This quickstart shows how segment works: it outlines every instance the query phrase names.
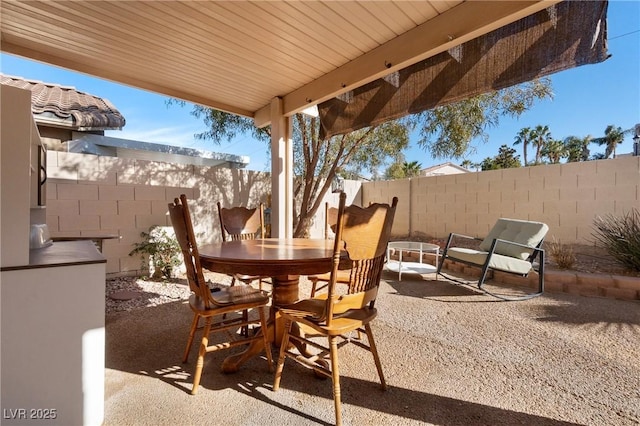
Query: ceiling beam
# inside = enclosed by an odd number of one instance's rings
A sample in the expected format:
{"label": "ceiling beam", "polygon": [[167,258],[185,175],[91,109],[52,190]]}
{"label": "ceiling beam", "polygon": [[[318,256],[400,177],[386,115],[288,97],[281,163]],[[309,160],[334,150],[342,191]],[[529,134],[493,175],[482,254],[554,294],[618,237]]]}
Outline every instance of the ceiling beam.
{"label": "ceiling beam", "polygon": [[60,67],[92,76],[102,78],[120,84],[128,85],[137,88],[146,90],[223,111],[234,114],[252,118],[254,114],[253,111],[246,110],[222,103],[216,102],[208,98],[191,93],[178,90],[143,79],[139,79],[132,76],[122,74],[111,71],[110,67],[102,65],[97,61],[92,65],[66,58],[61,53],[57,53],[55,48],[36,45],[30,47],[13,43],[3,34],[2,43],[2,51]]}
{"label": "ceiling beam", "polygon": [[[315,105],[428,58],[468,41],[560,2],[561,0],[535,1],[467,1],[399,36],[363,55],[345,64],[283,97],[284,107],[283,112],[287,116],[297,113],[310,106]],[[254,122],[257,127],[263,127],[270,124],[270,105],[267,105],[254,113]]]}

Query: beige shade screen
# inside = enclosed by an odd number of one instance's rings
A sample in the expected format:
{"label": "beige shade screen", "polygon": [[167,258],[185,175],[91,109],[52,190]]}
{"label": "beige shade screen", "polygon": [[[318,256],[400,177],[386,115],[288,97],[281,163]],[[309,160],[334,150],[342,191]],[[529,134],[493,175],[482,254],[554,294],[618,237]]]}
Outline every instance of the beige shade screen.
{"label": "beige shade screen", "polygon": [[464,43],[439,54],[318,105],[321,123],[321,137],[325,138],[345,133],[478,95],[542,77],[563,70],[583,65],[601,62],[608,58],[607,47],[606,14],[608,5],[606,1],[564,1],[506,26]]}

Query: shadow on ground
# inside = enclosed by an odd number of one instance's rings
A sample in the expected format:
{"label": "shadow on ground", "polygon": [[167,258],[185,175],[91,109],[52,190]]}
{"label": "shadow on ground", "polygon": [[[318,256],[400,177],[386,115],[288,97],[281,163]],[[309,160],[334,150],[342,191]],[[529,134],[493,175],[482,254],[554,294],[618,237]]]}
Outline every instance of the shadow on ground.
{"label": "shadow on ground", "polygon": [[[280,391],[275,393],[271,389],[273,374],[268,371],[264,357],[255,358],[246,363],[236,374],[223,375],[218,368],[231,351],[221,351],[207,355],[199,395],[189,395],[197,348],[192,348],[190,363],[180,364],[191,318],[191,312],[184,302],[174,302],[151,308],[113,314],[107,318],[106,333],[106,368],[134,375],[125,377],[126,385],[111,387],[107,384],[107,399],[120,392],[138,395],[157,393],[160,386],[179,390],[171,399],[172,404],[190,407],[186,411],[196,411],[195,407],[220,406],[220,394],[232,390],[250,398],[256,402],[244,405],[239,397],[237,410],[258,410],[267,406],[281,415],[320,424],[327,424],[333,413],[331,381],[316,379],[311,372],[293,363],[287,363]],[[346,375],[341,380],[343,404],[354,418],[358,418],[358,411],[382,413],[400,423],[408,419],[418,422],[452,425],[489,424],[569,425],[574,424],[543,417],[419,391],[412,390],[409,383],[402,387],[392,385],[387,392],[380,391],[378,381],[370,381]],[[474,294],[458,287],[435,281],[413,282],[396,283],[404,294],[419,297],[451,295],[462,296]],[[135,410],[136,401],[129,398],[121,398],[131,406],[125,406],[121,403],[107,406],[105,424],[112,424],[110,420],[127,415],[116,411]],[[164,417],[156,417],[159,413],[136,413],[136,423],[161,424]],[[214,424],[225,420],[225,413],[213,414],[208,419]],[[294,399],[306,401],[303,406],[290,403],[292,392],[296,393]],[[416,380],[422,380],[420,369],[429,367],[416,365]],[[277,423],[277,419],[268,417],[265,410],[264,423]],[[345,365],[359,360],[346,358],[341,360]],[[236,398],[227,398],[224,403],[228,407]],[[280,424],[296,423],[290,419]],[[192,419],[184,419],[188,424]]]}

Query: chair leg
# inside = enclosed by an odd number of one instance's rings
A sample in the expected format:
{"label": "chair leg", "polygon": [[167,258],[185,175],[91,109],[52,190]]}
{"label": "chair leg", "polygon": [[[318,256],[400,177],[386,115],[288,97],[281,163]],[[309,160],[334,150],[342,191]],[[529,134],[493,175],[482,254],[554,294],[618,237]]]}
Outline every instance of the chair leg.
{"label": "chair leg", "polygon": [[312,279],[314,280],[310,280],[312,284],[311,292],[310,293],[310,297],[313,298],[314,298],[316,292],[317,280],[318,279]]}
{"label": "chair leg", "polygon": [[487,275],[489,271],[489,269],[486,264],[481,271],[481,276],[479,280],[477,285],[479,289],[483,289],[484,283]]}
{"label": "chair leg", "polygon": [[286,355],[286,351],[289,343],[289,335],[292,325],[292,321],[287,320],[284,329],[284,333],[283,338],[281,344],[277,366],[274,379],[273,388],[274,392],[278,390],[279,388],[285,360]]}
{"label": "chair leg", "polygon": [[[249,325],[245,325],[241,327],[241,333],[244,337],[248,338],[249,336]],[[243,310],[242,313],[242,321],[247,322],[248,320],[248,310]],[[223,319],[226,318],[226,313],[223,317]]]}
{"label": "chair leg", "polygon": [[265,311],[266,309],[264,306],[259,309],[260,320],[263,338],[265,347],[265,351],[269,367],[269,371],[273,373],[273,361],[272,354],[271,345],[270,341],[268,337],[267,320],[267,315]]}
{"label": "chair leg", "polygon": [[205,321],[205,326],[197,360],[195,373],[194,374],[194,379],[191,394],[196,395],[198,390],[199,384],[201,377],[204,364],[204,357],[207,350],[209,334],[211,329],[211,324],[212,320],[211,317],[207,317]]}
{"label": "chair leg", "polygon": [[441,274],[441,270],[443,267],[444,263],[447,258],[447,253],[450,246],[453,240],[453,234],[450,234],[447,240],[447,242],[441,256],[440,262],[439,260],[437,269],[436,273],[436,276]]}
{"label": "chair leg", "polygon": [[341,405],[341,398],[340,381],[338,357],[338,336],[329,336],[330,356],[332,376],[334,402],[335,410],[336,426],[340,426],[342,424]]}
{"label": "chair leg", "polygon": [[365,329],[369,343],[370,350],[373,356],[381,383],[381,387],[383,390],[387,390],[387,385],[384,376],[381,363],[375,342],[370,324],[366,324]]}
{"label": "chair leg", "polygon": [[196,313],[195,312],[194,317],[190,330],[190,331],[186,348],[184,353],[182,362],[185,363],[187,362],[191,347],[195,334],[200,316]]}
{"label": "chair leg", "polygon": [[540,250],[540,256],[538,272],[539,278],[538,289],[538,293],[542,294],[544,291],[544,274],[545,266],[544,268],[545,260],[545,254],[544,250]]}

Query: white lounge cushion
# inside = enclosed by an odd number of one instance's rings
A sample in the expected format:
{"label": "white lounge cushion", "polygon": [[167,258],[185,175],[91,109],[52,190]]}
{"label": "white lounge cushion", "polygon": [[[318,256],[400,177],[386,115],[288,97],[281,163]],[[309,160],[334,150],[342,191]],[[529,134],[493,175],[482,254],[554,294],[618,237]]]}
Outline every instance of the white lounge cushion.
{"label": "white lounge cushion", "polygon": [[[489,251],[494,239],[498,239],[510,241],[530,247],[536,247],[545,236],[549,228],[546,224],[539,222],[500,218],[480,245],[479,249],[485,251]],[[498,242],[494,253],[514,258],[525,260],[531,255],[532,250],[516,245]]]}
{"label": "white lounge cushion", "polygon": [[[502,271],[524,275],[528,274],[532,268],[531,262],[518,258],[506,256],[494,253],[489,264],[489,268]],[[475,264],[482,267],[486,261],[489,252],[477,250],[472,249],[455,247],[450,247],[447,252],[447,257]]]}

